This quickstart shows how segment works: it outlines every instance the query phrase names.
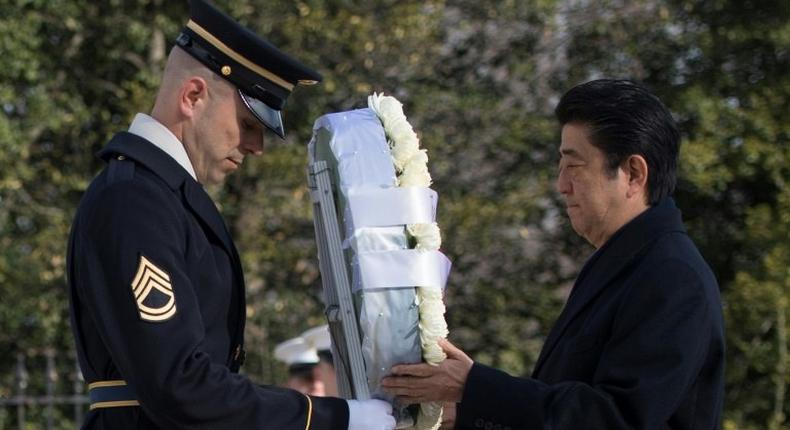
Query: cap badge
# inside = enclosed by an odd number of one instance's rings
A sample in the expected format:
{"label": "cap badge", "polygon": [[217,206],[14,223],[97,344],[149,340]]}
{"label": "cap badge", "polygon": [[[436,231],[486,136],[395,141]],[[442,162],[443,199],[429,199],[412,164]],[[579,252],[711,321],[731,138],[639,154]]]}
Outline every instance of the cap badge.
{"label": "cap badge", "polygon": [[141,255],[136,275],[131,284],[132,290],[134,295],[140,318],[145,321],[156,322],[161,322],[167,320],[176,314],[176,306],[174,293],[169,275],[150,261],[144,256]]}
{"label": "cap badge", "polygon": [[223,76],[227,76],[231,74],[231,67],[227,65],[225,65],[221,67],[221,72]]}

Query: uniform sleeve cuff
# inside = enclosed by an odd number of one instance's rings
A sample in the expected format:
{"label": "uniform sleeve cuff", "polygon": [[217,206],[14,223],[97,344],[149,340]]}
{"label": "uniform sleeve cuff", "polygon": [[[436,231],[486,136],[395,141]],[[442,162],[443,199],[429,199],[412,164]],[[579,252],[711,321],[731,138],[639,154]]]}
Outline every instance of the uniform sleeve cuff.
{"label": "uniform sleeve cuff", "polygon": [[542,419],[542,401],[540,397],[540,388],[542,384],[537,381],[527,378],[516,378],[502,371],[475,362],[467,378],[461,403],[457,407],[457,424],[458,428],[486,429],[491,428],[499,428],[503,430],[521,428],[531,428],[535,425],[539,426]]}
{"label": "uniform sleeve cuff", "polygon": [[310,418],[309,430],[324,430],[347,429],[349,417],[348,404],[346,400],[332,397],[309,397],[312,404],[312,415]]}

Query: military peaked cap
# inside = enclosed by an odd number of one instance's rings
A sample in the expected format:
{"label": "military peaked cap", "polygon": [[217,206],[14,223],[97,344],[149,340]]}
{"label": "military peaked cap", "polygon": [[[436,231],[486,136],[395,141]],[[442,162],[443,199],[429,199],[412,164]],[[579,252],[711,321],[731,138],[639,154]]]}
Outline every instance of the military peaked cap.
{"label": "military peaked cap", "polygon": [[331,348],[332,343],[328,325],[321,325],[323,326],[314,327],[302,333],[300,337],[304,339],[311,346],[316,349],[318,357],[324,361],[333,364],[333,358]]}
{"label": "military peaked cap", "polygon": [[289,369],[289,374],[297,374],[313,368],[320,360],[316,352],[315,348],[300,337],[297,337],[278,344],[275,348],[274,352],[275,358],[287,364]]}
{"label": "military peaked cap", "polygon": [[244,103],[259,121],[282,138],[285,134],[281,113],[287,99],[295,86],[315,84],[322,79],[321,75],[280,50],[256,34],[241,25],[205,0],[190,0],[190,19],[177,39],[176,44],[214,72],[235,84]]}

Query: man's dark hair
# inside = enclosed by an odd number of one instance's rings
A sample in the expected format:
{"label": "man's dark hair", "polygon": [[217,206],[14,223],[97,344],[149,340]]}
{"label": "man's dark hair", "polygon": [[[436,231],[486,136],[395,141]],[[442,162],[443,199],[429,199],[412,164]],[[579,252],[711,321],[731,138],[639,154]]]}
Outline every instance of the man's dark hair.
{"label": "man's dark hair", "polygon": [[676,174],[680,137],[676,124],[668,110],[659,99],[644,87],[632,81],[601,79],[577,85],[564,94],[555,110],[555,115],[562,126],[571,123],[587,125],[590,130],[590,142],[605,154],[609,173],[614,176],[618,168],[627,157],[637,154],[644,157],[648,166],[647,199],[651,206],[673,193],[676,183]]}

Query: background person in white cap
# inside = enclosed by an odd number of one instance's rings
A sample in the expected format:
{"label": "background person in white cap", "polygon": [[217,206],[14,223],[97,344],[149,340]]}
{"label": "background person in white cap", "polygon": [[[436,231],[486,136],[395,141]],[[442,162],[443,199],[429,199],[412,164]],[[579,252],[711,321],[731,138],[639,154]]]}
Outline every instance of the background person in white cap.
{"label": "background person in white cap", "polygon": [[245,290],[241,261],[228,229],[204,185],[222,183],[227,175],[238,169],[247,156],[262,155],[265,128],[282,137],[285,132],[280,111],[295,86],[317,83],[322,76],[239,24],[204,0],[191,0],[190,17],[170,53],[151,114],[138,113],[128,131],[117,133],[100,154],[108,165],[90,184],[79,205],[69,240],[67,271],[72,326],[82,373],[89,385],[90,411],[83,424],[86,429],[166,429],[391,430],[395,424],[390,404],[377,400],[359,401],[306,395],[280,387],[260,386],[238,372],[244,358]]}
{"label": "background person in white cap", "polygon": [[325,392],[327,396],[338,396],[337,381],[331,346],[331,337],[329,331],[328,325],[317,326],[304,332],[301,337],[316,350],[320,361],[313,369],[314,378],[323,382]]}
{"label": "background person in white cap", "polygon": [[319,363],[319,357],[315,349],[310,345],[301,337],[297,337],[283,342],[276,346],[274,352],[275,358],[284,363],[288,366],[288,378],[284,386],[302,393],[314,396],[326,396],[323,380],[315,377],[314,371]]}

